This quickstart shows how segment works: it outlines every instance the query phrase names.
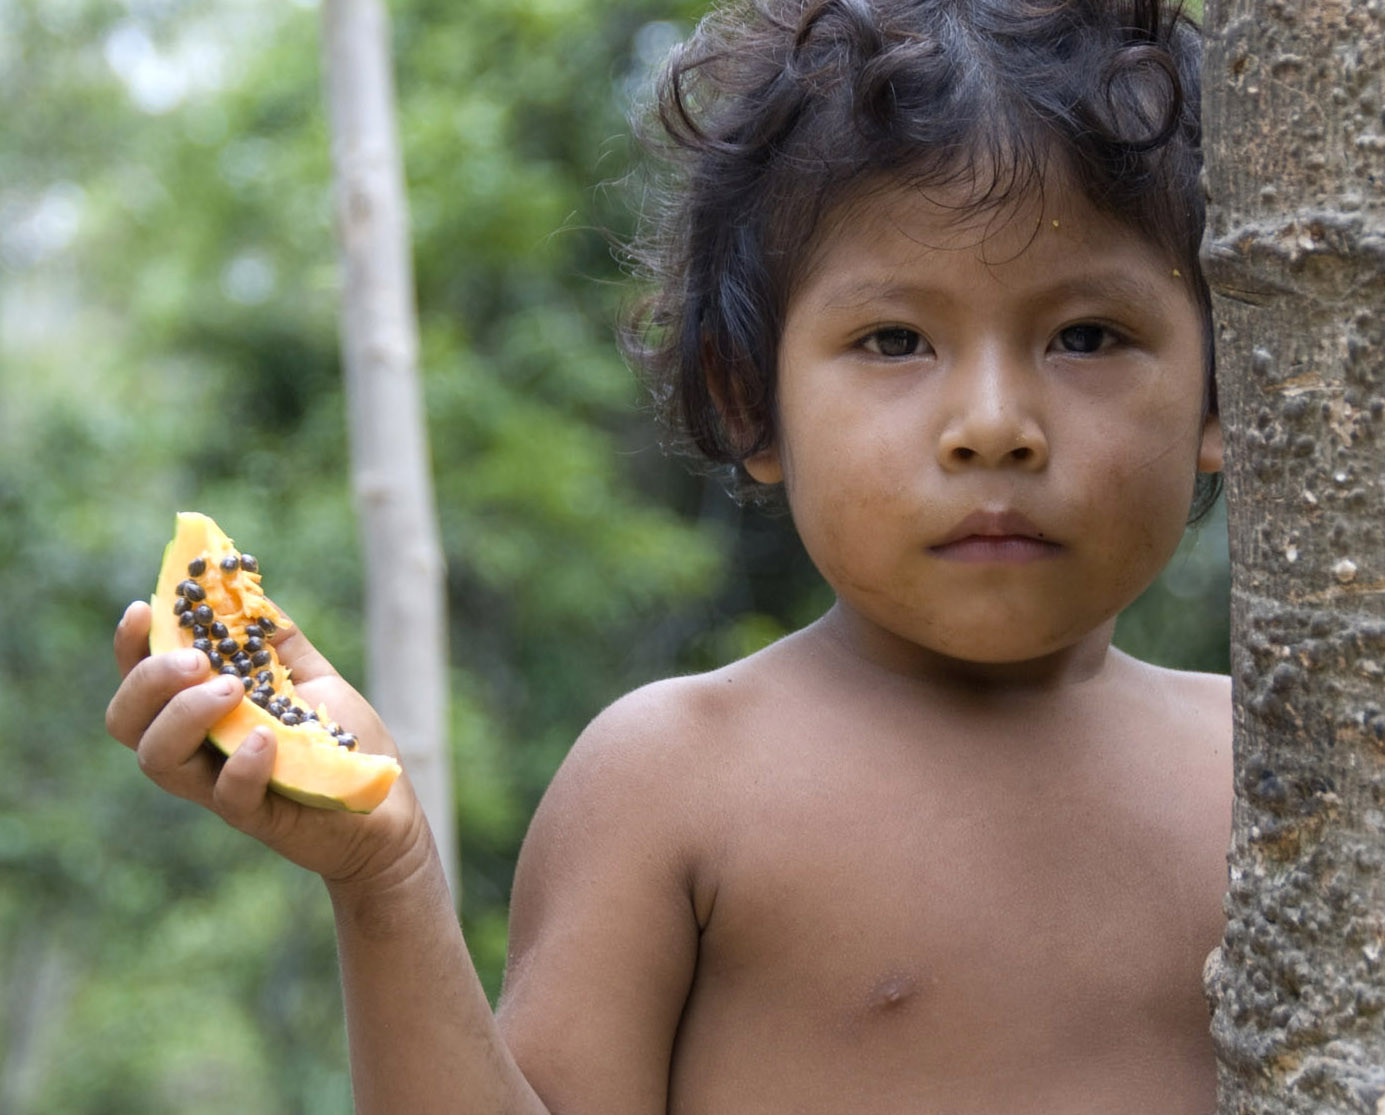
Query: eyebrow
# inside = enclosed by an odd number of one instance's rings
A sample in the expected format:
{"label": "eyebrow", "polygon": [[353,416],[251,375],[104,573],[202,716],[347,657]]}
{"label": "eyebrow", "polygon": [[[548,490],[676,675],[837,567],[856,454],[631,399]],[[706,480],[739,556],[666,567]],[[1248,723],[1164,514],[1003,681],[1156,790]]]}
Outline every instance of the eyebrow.
{"label": "eyebrow", "polygon": [[[1046,285],[1035,291],[1030,301],[1039,304],[1085,299],[1100,301],[1116,301],[1137,308],[1163,302],[1167,294],[1153,283],[1123,271],[1112,270],[1081,274]],[[870,302],[921,299],[946,303],[953,297],[944,290],[884,277],[847,281],[826,291],[821,304],[827,310],[851,309]]]}
{"label": "eyebrow", "polygon": [[1057,282],[1044,288],[1036,297],[1036,301],[1062,301],[1072,299],[1113,300],[1140,307],[1164,302],[1168,294],[1149,280],[1121,271],[1106,271],[1095,273],[1087,273]]}

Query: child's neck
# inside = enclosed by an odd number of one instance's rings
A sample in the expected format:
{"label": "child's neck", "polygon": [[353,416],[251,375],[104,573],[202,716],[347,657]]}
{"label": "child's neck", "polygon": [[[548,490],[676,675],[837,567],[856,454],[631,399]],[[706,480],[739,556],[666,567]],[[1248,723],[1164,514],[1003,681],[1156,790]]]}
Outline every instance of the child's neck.
{"label": "child's neck", "polygon": [[919,681],[957,695],[1033,697],[1054,693],[1064,687],[1096,679],[1110,664],[1111,641],[1116,622],[1114,618],[1080,638],[1077,642],[1035,659],[1012,662],[974,662],[942,654],[884,630],[839,601],[813,625],[834,646],[861,665]]}

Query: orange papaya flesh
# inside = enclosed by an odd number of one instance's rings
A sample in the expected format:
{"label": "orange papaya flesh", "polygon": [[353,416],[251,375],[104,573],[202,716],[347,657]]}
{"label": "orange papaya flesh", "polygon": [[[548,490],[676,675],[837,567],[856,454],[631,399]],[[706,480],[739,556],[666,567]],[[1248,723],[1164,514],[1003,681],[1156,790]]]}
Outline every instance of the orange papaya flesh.
{"label": "orange papaya flesh", "polygon": [[286,620],[263,593],[257,560],[240,552],[211,518],[192,511],[177,514],[175,534],[166,548],[153,597],[150,649],[155,654],[192,646],[206,654],[214,670],[236,677],[246,691],[239,705],[213,726],[207,738],[222,752],[230,756],[256,727],[269,728],[278,744],[270,786],[279,793],[310,806],[367,813],[381,803],[400,773],[399,764],[391,757],[357,751],[355,735],[332,722],[325,707],[310,709],[295,693],[289,670],[281,662],[269,638]]}

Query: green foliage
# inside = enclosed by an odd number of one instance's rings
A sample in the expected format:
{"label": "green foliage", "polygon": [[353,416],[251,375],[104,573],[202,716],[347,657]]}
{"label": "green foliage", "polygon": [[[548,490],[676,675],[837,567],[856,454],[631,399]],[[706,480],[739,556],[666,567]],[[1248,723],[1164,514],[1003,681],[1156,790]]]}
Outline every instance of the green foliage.
{"label": "green foliage", "polygon": [[[148,594],[176,509],[205,509],[262,558],[277,598],[351,678],[361,681],[360,577],[337,360],[336,265],[315,11],[259,0],[126,5],[13,0],[0,5],[0,89],[27,109],[0,119],[0,265],[3,269],[0,429],[0,740],[10,776],[0,787],[0,896],[0,954],[8,992],[0,1022],[0,1109],[17,1112],[341,1111],[348,1101],[339,1002],[326,897],[258,848],[148,785],[102,729],[103,707],[117,680],[107,647],[125,601]],[[499,989],[510,873],[523,826],[557,759],[585,721],[623,688],[680,666],[676,644],[656,656],[631,652],[717,589],[721,543],[657,496],[676,468],[646,452],[635,476],[625,449],[651,435],[608,331],[615,271],[592,186],[607,174],[635,32],[668,6],[574,2],[395,6],[400,109],[414,217],[425,382],[454,613],[453,727],[468,937],[488,988]]]}
{"label": "green foliage", "polygon": [[[0,115],[0,598],[0,943],[0,1111],[24,1113],[344,1111],[350,1101],[326,896],[256,846],[149,785],[102,729],[103,708],[118,679],[106,648],[125,602],[148,594],[176,509],[206,510],[262,559],[277,599],[351,679],[361,682],[360,576],[337,359],[336,272],[315,10],[280,2],[0,0],[0,97],[20,110]],[[554,766],[586,720],[615,695],[657,675],[719,664],[811,619],[827,600],[786,521],[737,511],[718,490],[665,459],[609,333],[620,279],[603,229],[627,230],[617,191],[595,188],[626,173],[623,106],[658,44],[687,26],[701,5],[640,0],[410,0],[393,5],[396,65],[414,231],[425,384],[453,619],[452,727],[467,936],[488,990],[498,991],[510,877],[523,827]],[[1122,622],[1122,639],[1159,659],[1216,668],[1225,630],[1201,619],[1224,611],[1224,561],[1210,526],[1201,545]]]}

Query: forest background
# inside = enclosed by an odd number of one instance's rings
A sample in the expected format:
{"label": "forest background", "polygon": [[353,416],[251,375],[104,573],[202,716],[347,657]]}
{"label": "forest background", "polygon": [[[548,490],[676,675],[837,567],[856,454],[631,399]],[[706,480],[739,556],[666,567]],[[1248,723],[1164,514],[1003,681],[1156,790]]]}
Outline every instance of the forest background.
{"label": "forest background", "polygon": [[[315,5],[281,0],[0,0],[0,704],[0,1110],[9,1113],[312,1113],[350,1110],[345,1046],[328,901],[321,887],[205,814],[156,790],[102,728],[104,705],[118,681],[108,647],[126,602],[148,594],[177,509],[207,511],[262,562],[272,594],[353,682],[362,683],[361,567],[350,494],[337,327],[338,276]],[[738,509],[720,484],[668,456],[631,375],[617,356],[610,325],[629,290],[610,245],[631,229],[633,150],[625,117],[661,58],[706,6],[674,0],[399,0],[391,6],[399,113],[412,218],[428,424],[450,595],[452,748],[466,937],[492,997],[502,974],[510,875],[526,822],[552,771],[583,724],[614,696],[654,677],[717,666],[815,617],[828,600],[783,518]],[[1120,621],[1117,644],[1162,664],[1227,669],[1225,525],[1221,509],[1190,535],[1164,577]]]}

